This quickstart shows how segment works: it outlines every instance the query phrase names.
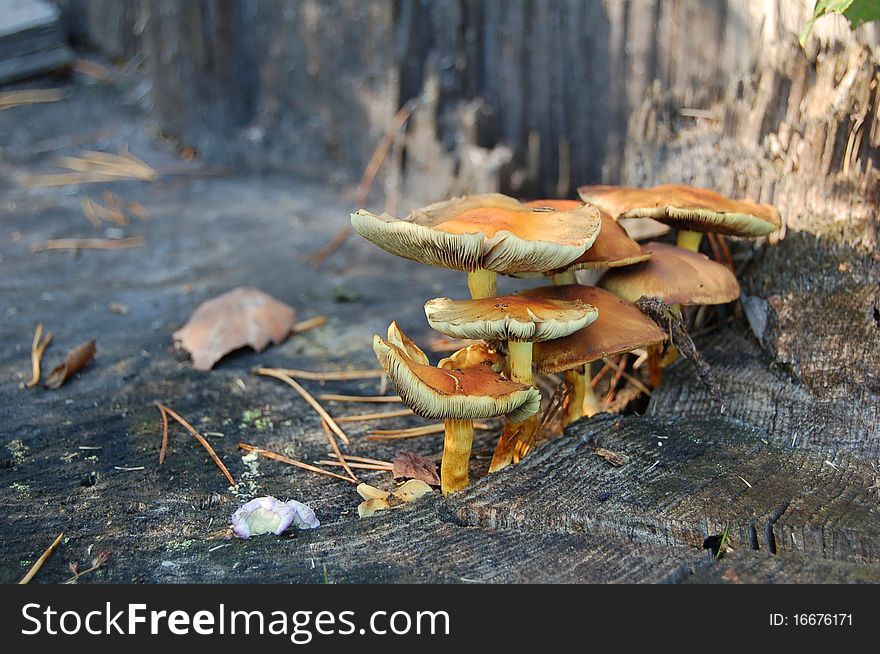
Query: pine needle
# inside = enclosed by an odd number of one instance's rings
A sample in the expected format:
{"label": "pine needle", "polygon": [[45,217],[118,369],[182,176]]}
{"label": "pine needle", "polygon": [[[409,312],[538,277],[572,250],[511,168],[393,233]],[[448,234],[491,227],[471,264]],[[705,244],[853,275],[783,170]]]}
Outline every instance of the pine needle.
{"label": "pine needle", "polygon": [[255,370],[255,374],[272,377],[290,385],[318,414],[322,419],[326,421],[331,430],[348,446],[350,443],[350,439],[329,414],[306,389],[288,375],[277,369],[267,368],[259,368]]}
{"label": "pine needle", "polygon": [[220,459],[212,447],[208,442],[191,424],[170,408],[160,403],[156,403],[159,409],[175,420],[191,433],[207,452],[229,482],[231,486],[235,486],[236,482],[224,464]]}
{"label": "pine needle", "polygon": [[24,577],[19,582],[20,585],[28,584],[35,576],[39,571],[44,563],[51,555],[64,536],[64,532],[61,532],[56,538],[33,565]]}
{"label": "pine needle", "polygon": [[239,448],[249,452],[254,452],[263,457],[310,471],[315,473],[340,479],[352,483],[357,483],[349,477],[337,474],[297,460],[277,453],[244,443],[239,443]]}

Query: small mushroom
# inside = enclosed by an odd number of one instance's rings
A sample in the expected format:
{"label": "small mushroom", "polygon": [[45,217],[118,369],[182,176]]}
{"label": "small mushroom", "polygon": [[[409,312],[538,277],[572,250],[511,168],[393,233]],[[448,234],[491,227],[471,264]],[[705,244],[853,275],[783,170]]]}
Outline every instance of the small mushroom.
{"label": "small mushroom", "polygon": [[592,362],[640,348],[656,346],[666,340],[666,333],[641,313],[637,307],[607,291],[592,287],[576,285],[562,285],[528,290],[522,294],[569,301],[580,300],[596,307],[599,317],[591,324],[563,338],[536,343],[534,349],[534,359],[538,372],[545,374],[565,372],[566,379],[572,386],[572,392],[565,407],[563,426],[583,416],[592,416],[601,409],[591,383],[590,366]]}
{"label": "small mushroom", "polygon": [[[646,249],[652,252],[651,259],[631,267],[611,270],[605,273],[598,283],[599,286],[630,302],[636,302],[641,296],[658,297],[671,307],[678,314],[682,305],[709,305],[724,304],[736,300],[740,294],[740,288],[735,276],[727,267],[712,261],[702,254],[679,247],[662,243],[653,242],[645,245]],[[650,352],[651,383],[655,387],[659,385],[661,377],[661,364],[655,347]]]}
{"label": "small mushroom", "polygon": [[[579,299],[549,299],[538,294],[530,294],[457,301],[446,298],[436,298],[425,304],[425,311],[429,324],[437,331],[453,337],[507,342],[509,374],[512,381],[530,386],[534,385],[532,366],[533,343],[560,338],[577,331],[597,319],[597,308]],[[529,440],[536,425],[536,419],[524,425],[512,419],[506,424],[489,471],[494,472],[510,464],[514,457],[515,434],[522,440]]]}
{"label": "small mushroom", "polygon": [[734,200],[707,189],[678,184],[665,184],[651,188],[622,187],[602,185],[581,187],[577,190],[583,200],[596,205],[617,220],[621,218],[649,218],[662,222],[678,229],[677,245],[697,252],[703,233],[708,232],[744,237],[759,237],[768,235],[781,227],[781,216],[775,207],[746,200]]}
{"label": "small mushroom", "polygon": [[468,467],[474,434],[473,419],[507,416],[510,421],[522,422],[539,411],[540,395],[536,388],[508,380],[494,371],[488,362],[459,370],[443,369],[424,364],[408,355],[404,349],[376,335],[373,342],[373,348],[379,361],[401,398],[416,414],[429,419],[445,421],[445,439],[441,470],[441,489],[444,495],[463,489],[468,485]]}
{"label": "small mushroom", "polygon": [[[631,265],[645,260],[650,257],[650,253],[642,249],[638,242],[631,238],[623,228],[606,212],[599,208],[601,226],[599,234],[592,246],[580,257],[564,270],[554,271],[553,280],[555,284],[571,284],[577,281],[573,273],[577,270],[612,268]],[[549,199],[551,200],[536,200],[525,203],[529,207],[539,208],[543,207],[563,211],[572,211],[583,205],[582,201],[572,200]]]}
{"label": "small mushroom", "polygon": [[542,273],[565,268],[582,255],[592,245],[600,231],[601,223],[597,209],[586,205],[567,211],[526,207],[514,199],[498,194],[486,194],[448,200],[414,211],[403,221],[386,214],[377,215],[365,210],[360,210],[351,215],[352,226],[360,235],[390,253],[424,263],[468,272],[468,283],[473,299],[495,296],[497,273]]}

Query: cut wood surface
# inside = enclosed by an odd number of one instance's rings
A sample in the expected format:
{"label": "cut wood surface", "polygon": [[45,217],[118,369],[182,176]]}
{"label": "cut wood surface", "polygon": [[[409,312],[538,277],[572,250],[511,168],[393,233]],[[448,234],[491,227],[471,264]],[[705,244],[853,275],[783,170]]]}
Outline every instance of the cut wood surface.
{"label": "cut wood surface", "polygon": [[[494,529],[526,529],[567,533],[607,533],[644,543],[699,547],[712,535],[721,535],[729,524],[731,538],[738,547],[756,549],[766,553],[791,550],[815,557],[871,563],[880,563],[880,506],[877,501],[876,474],[871,462],[851,455],[777,446],[764,442],[764,433],[734,420],[708,416],[700,418],[601,417],[573,424],[570,437],[545,445],[517,466],[499,474],[497,483],[480,482],[453,500],[454,511],[464,523]],[[625,455],[629,459],[623,467],[613,467],[592,453],[599,446]]]}

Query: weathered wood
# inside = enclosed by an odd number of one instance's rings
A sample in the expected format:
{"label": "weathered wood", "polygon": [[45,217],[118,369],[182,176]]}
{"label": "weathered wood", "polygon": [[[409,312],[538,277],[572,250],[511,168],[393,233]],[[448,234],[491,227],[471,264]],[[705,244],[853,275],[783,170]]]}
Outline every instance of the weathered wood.
{"label": "weathered wood", "polygon": [[[880,406],[873,391],[864,384],[838,389],[833,395],[815,393],[770,360],[753,339],[728,328],[698,341],[698,346],[710,365],[721,389],[727,415],[757,428],[775,445],[782,446],[848,450],[869,458],[876,458],[880,452]],[[698,418],[718,412],[719,408],[706,387],[699,381],[690,362],[682,360],[666,370],[662,386],[653,392],[648,414],[669,417]]]}
{"label": "weathered wood", "polygon": [[[877,503],[876,474],[870,462],[848,455],[784,448],[765,442],[762,433],[733,420],[722,418],[645,418],[605,416],[575,423],[570,430],[575,437],[558,440],[538,450],[510,472],[500,472],[496,483],[481,482],[451,502],[462,523],[493,529],[525,529],[566,533],[607,533],[639,542],[700,548],[709,536],[722,534],[728,525],[734,545],[766,552],[797,551],[816,557],[875,563],[880,562],[880,508]],[[593,453],[598,446],[626,455],[629,460],[624,467],[612,467]]]}
{"label": "weathered wood", "polygon": [[61,12],[53,5],[43,0],[0,0],[0,84],[18,80],[65,67],[73,60],[73,53],[67,45],[61,26]]}
{"label": "weathered wood", "polygon": [[[398,107],[414,96],[434,98],[422,108],[423,120],[414,120],[400,164],[417,177],[434,161],[440,179],[434,200],[453,186],[470,190],[489,184],[524,195],[569,195],[583,182],[621,179],[629,115],[640,106],[655,79],[685,107],[701,107],[724,96],[726,78],[747,74],[752,52],[743,46],[761,32],[763,10],[744,0],[665,2],[661,0],[550,0],[512,3],[505,0],[438,0],[432,3],[381,1],[364,5],[350,0],[267,2],[142,3],[137,12],[126,3],[108,9],[106,0],[89,0],[80,33],[113,56],[143,50],[153,84],[152,97],[166,131],[210,154],[235,153],[254,163],[314,164],[323,160],[358,175]],[[476,168],[493,180],[474,187],[468,173]],[[489,154],[500,145],[510,150],[510,161]],[[416,135],[419,125],[429,125],[428,137]],[[415,199],[420,201],[425,189],[414,184]],[[779,0],[769,6],[775,11],[787,4]],[[75,2],[67,14],[82,13]],[[808,8],[792,10],[798,20]]]}
{"label": "weathered wood", "polygon": [[776,583],[799,584],[827,584],[831,583],[860,584],[880,584],[880,567],[876,566],[812,558],[790,553],[781,553],[775,556],[768,556],[752,551],[738,550],[724,556],[721,560],[702,566],[693,576],[686,578],[685,583],[764,584]]}

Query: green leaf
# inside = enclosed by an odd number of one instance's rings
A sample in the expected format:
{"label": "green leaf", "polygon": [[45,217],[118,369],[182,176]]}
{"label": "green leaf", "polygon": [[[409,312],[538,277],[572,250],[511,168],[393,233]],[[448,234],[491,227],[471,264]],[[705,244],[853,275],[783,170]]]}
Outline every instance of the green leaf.
{"label": "green leaf", "polygon": [[852,0],[848,8],[843,11],[844,15],[848,20],[852,29],[855,29],[864,23],[872,21],[880,20],[880,0]]}
{"label": "green leaf", "polygon": [[801,46],[805,45],[815,21],[822,16],[833,13],[844,14],[853,30],[865,22],[880,20],[880,0],[819,0],[816,4],[812,17],[806,22],[799,36]]}

